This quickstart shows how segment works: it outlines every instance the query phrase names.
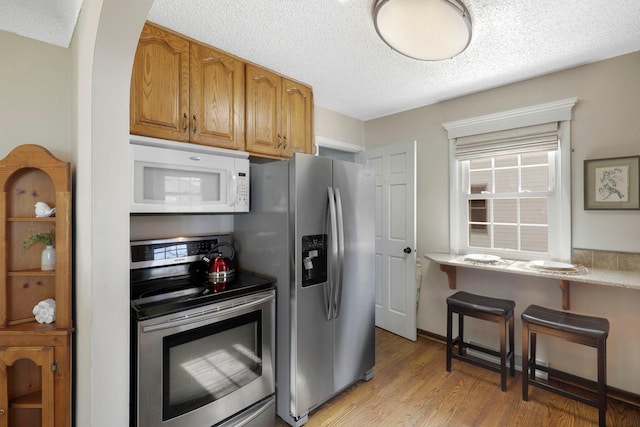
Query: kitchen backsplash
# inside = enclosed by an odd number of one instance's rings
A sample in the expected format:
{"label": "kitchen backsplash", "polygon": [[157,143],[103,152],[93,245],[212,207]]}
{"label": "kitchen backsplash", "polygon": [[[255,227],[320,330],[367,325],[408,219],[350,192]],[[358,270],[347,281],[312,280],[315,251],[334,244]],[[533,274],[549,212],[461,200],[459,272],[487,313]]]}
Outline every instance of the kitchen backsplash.
{"label": "kitchen backsplash", "polygon": [[572,262],[590,268],[614,270],[633,271],[640,271],[640,253],[619,252],[584,249],[578,249],[574,248],[572,251]]}

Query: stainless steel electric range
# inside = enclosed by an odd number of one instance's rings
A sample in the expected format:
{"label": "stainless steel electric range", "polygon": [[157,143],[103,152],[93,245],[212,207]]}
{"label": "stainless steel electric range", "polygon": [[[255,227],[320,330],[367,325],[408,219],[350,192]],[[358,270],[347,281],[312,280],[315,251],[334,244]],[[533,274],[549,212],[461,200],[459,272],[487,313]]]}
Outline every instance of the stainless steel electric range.
{"label": "stainless steel electric range", "polygon": [[155,426],[180,427],[241,426],[261,427],[275,425],[275,382],[274,378],[275,320],[275,298],[274,283],[269,279],[241,272],[236,273],[229,281],[213,283],[209,281],[209,265],[203,258],[219,242],[231,242],[232,236],[227,234],[137,241],[131,241],[131,426],[142,427]]}

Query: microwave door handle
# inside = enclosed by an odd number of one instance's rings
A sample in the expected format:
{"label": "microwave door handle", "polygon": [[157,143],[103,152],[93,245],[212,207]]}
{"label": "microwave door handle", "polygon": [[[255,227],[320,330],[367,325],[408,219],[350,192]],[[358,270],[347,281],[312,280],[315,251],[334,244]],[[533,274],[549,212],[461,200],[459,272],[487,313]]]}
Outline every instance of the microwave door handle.
{"label": "microwave door handle", "polygon": [[229,171],[228,175],[229,181],[228,189],[229,193],[229,197],[228,206],[235,206],[237,201],[238,193],[238,185],[237,174],[233,171]]}

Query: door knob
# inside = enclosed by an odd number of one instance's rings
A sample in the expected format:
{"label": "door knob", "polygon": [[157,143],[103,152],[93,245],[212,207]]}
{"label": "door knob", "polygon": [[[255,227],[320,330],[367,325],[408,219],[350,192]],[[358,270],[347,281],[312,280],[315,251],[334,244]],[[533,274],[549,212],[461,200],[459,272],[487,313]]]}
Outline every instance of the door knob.
{"label": "door knob", "polygon": [[410,254],[412,251],[413,250],[409,247],[405,247],[407,248],[404,248],[403,252],[406,254]]}

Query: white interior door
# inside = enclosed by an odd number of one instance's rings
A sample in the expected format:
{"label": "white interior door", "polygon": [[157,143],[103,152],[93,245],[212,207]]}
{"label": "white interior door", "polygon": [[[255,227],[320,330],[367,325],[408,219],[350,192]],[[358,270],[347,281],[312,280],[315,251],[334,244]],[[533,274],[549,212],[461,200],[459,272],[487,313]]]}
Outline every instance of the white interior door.
{"label": "white interior door", "polygon": [[417,340],[416,307],[417,284],[416,280],[416,141],[410,143],[393,145],[375,149],[366,150],[364,154],[369,164],[373,166],[375,171],[375,189],[376,206],[375,219],[376,237],[375,242],[376,262],[375,269],[376,273],[375,322],[377,326],[413,341]]}

